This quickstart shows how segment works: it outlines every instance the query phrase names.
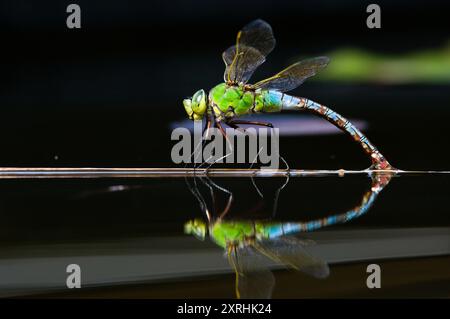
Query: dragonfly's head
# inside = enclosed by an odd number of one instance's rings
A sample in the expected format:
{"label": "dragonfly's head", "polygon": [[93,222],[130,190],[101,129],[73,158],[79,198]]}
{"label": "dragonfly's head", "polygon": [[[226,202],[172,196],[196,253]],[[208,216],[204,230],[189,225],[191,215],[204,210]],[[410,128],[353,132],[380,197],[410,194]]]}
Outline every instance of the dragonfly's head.
{"label": "dragonfly's head", "polygon": [[207,108],[206,99],[206,95],[205,90],[201,89],[194,94],[191,99],[184,99],[183,102],[184,107],[189,117],[189,119],[194,120],[202,120]]}
{"label": "dragonfly's head", "polygon": [[207,228],[205,222],[199,219],[195,219],[189,221],[185,223],[184,228],[184,232],[187,234],[191,234],[195,236],[197,238],[201,240],[204,240],[206,235],[206,230]]}

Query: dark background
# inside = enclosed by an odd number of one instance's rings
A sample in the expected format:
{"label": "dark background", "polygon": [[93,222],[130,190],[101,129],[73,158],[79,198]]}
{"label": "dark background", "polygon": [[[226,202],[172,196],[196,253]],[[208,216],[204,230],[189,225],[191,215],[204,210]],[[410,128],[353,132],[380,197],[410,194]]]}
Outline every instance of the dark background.
{"label": "dark background", "polygon": [[[170,123],[186,117],[181,100],[201,88],[208,89],[221,81],[224,67],[221,52],[234,42],[236,33],[243,25],[256,18],[263,18],[272,25],[278,44],[266,63],[254,75],[255,79],[277,72],[297,55],[311,56],[320,55],[343,46],[352,46],[381,53],[400,54],[428,48],[440,47],[449,40],[448,4],[443,1],[376,1],[381,7],[382,29],[368,29],[365,24],[368,1],[193,1],[79,1],[3,1],[0,10],[0,34],[2,46],[0,89],[1,122],[0,133],[2,137],[0,162],[1,166],[124,166],[163,167],[174,166],[170,159]],[[291,93],[319,101],[347,117],[363,119],[369,122],[368,136],[394,165],[403,169],[449,169],[447,119],[450,114],[449,85],[412,84],[396,85],[320,82],[309,81]],[[359,148],[342,135],[282,138],[281,151],[294,168],[364,168],[369,165]],[[81,29],[67,29],[66,24],[66,6],[73,2],[81,6]]]}
{"label": "dark background", "polygon": [[[181,102],[200,88],[208,90],[222,80],[224,67],[220,53],[235,42],[236,31],[251,20],[262,18],[272,25],[278,45],[254,76],[255,81],[275,73],[300,56],[319,56],[348,46],[383,56],[405,56],[411,53],[442,48],[449,43],[449,3],[442,1],[376,1],[381,7],[382,29],[366,28],[366,7],[373,1],[250,1],[182,0],[148,1],[77,0],[65,1],[0,1],[0,72],[1,147],[0,166],[99,167],[174,167],[169,154],[173,143],[170,139],[171,124],[187,118]],[[0,245],[3,258],[59,255],[51,249],[56,244],[70,254],[70,242],[115,243],[138,237],[146,238],[181,235],[186,220],[205,217],[183,179],[0,179]],[[448,149],[448,118],[450,114],[450,85],[449,81],[404,83],[321,81],[312,79],[291,93],[313,99],[330,107],[348,118],[367,121],[367,136],[397,168],[449,170]],[[405,228],[449,226],[447,174],[396,176],[378,197],[373,207],[365,214],[347,223],[325,229]],[[370,186],[368,175],[357,175],[293,178],[280,195],[275,221],[308,221],[355,209]],[[281,152],[293,168],[335,168],[362,169],[370,164],[359,147],[342,134],[281,137]],[[283,179],[256,179],[265,196],[262,201],[248,178],[218,179],[214,182],[234,192],[235,199],[228,218],[271,219],[275,191],[284,183]],[[390,293],[403,297],[414,287],[424,294],[446,284],[434,266],[421,266],[418,272],[436,275],[436,279],[424,289],[417,285],[421,277],[414,273],[405,281],[403,271],[411,266],[398,265],[394,277],[403,280],[403,292]],[[66,8],[71,2],[81,5],[81,29],[68,29]],[[297,285],[291,272],[284,281],[277,278],[280,291],[298,292],[303,285]],[[226,290],[209,279],[207,283],[208,298]],[[157,247],[150,247],[159,253],[170,252],[171,244],[161,240]],[[109,192],[112,185],[128,185],[128,191]],[[217,192],[220,210],[226,198],[224,192]],[[198,290],[198,283],[192,280],[188,295]],[[107,253],[124,253],[128,250],[119,246]],[[94,248],[88,254],[103,254],[102,248]],[[209,190],[201,186],[201,191],[208,200]],[[171,292],[183,287],[176,280]],[[165,296],[159,285],[156,296]]]}

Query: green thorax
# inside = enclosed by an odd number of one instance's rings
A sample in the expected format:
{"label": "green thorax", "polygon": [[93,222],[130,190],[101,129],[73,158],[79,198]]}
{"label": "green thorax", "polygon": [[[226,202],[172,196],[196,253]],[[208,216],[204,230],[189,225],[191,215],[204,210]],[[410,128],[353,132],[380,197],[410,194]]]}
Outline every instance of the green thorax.
{"label": "green thorax", "polygon": [[225,83],[221,83],[213,88],[209,93],[209,104],[213,109],[216,116],[224,116],[228,118],[259,112],[277,112],[281,111],[282,105],[282,100],[279,94],[266,90],[258,90],[256,91],[247,89],[243,86],[228,85]]}
{"label": "green thorax", "polygon": [[259,239],[266,236],[265,227],[261,223],[249,221],[248,222],[242,221],[221,221],[213,224],[210,230],[210,235],[214,242],[220,246],[225,248],[229,242],[235,244],[244,243],[245,239],[254,238]]}

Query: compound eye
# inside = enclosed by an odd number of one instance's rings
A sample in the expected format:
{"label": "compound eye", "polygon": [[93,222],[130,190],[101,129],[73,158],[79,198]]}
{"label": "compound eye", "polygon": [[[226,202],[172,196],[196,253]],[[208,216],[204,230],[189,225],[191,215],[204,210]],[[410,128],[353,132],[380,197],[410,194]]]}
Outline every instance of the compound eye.
{"label": "compound eye", "polygon": [[196,92],[192,98],[192,108],[193,112],[199,115],[203,115],[203,114],[206,110],[206,94],[204,90],[200,90]]}
{"label": "compound eye", "polygon": [[193,112],[192,107],[192,103],[190,99],[184,99],[183,101],[183,105],[190,119],[191,117],[192,119]]}

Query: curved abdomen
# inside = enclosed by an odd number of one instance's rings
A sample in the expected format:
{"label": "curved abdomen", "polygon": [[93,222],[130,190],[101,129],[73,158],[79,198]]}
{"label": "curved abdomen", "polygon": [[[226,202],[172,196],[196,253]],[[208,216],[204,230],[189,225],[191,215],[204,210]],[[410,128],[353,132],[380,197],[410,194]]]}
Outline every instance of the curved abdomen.
{"label": "curved abdomen", "polygon": [[371,169],[384,170],[392,170],[393,168],[389,163],[373,144],[368,140],[366,136],[344,117],[327,107],[308,99],[296,97],[276,91],[269,91],[271,90],[261,92],[264,102],[261,112],[274,112],[284,110],[303,110],[311,112],[324,118],[331,123],[351,136],[355,141],[361,145],[363,149],[370,157],[372,161]]}

